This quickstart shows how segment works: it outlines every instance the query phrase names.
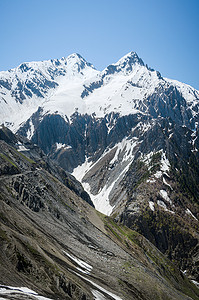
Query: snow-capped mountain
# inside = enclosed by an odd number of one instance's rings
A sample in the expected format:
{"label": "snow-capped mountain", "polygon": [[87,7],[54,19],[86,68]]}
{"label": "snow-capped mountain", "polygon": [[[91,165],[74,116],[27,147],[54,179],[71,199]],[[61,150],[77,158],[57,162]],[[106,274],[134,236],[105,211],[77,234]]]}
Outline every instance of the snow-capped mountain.
{"label": "snow-capped mountain", "polygon": [[[126,171],[121,173],[120,177],[125,174],[133,160],[134,149],[142,140],[141,136],[150,130],[157,121],[166,118],[180,126],[184,126],[195,131],[198,125],[199,92],[186,84],[164,78],[156,71],[148,67],[135,52],[130,52],[114,64],[110,65],[101,72],[96,70],[92,64],[88,63],[78,54],[73,54],[66,58],[41,62],[23,63],[17,68],[4,72],[0,72],[0,105],[1,111],[0,122],[5,124],[15,132],[18,131],[40,145],[45,152],[58,160],[60,164],[70,171],[77,167],[87,165],[88,160],[94,163],[117,145],[124,155],[126,162],[123,167]],[[108,212],[101,199],[95,198],[97,208],[104,207],[102,212],[109,213],[113,210],[109,205],[110,199],[109,195],[114,185],[114,181],[105,187],[101,187],[102,199],[106,195]],[[116,151],[114,160],[116,165],[118,160]],[[73,174],[78,174],[76,169]],[[83,179],[82,174],[78,179]]]}
{"label": "snow-capped mountain", "polygon": [[98,71],[77,54],[58,60],[22,64],[18,68],[5,72],[0,72],[0,121],[16,132],[31,139],[33,143],[39,145],[48,156],[53,159],[66,170],[72,173],[83,185],[97,209],[106,214],[114,216],[116,221],[140,232],[145,236],[170,258],[179,262],[181,269],[186,271],[198,280],[198,262],[197,249],[198,245],[197,230],[199,215],[198,203],[199,195],[198,181],[199,177],[199,132],[198,128],[199,116],[199,92],[192,87],[174,80],[163,78],[160,73],[148,67],[138,56],[135,52],[130,52],[116,63],[109,66],[102,71]]}
{"label": "snow-capped mountain", "polygon": [[[64,96],[63,93],[67,93],[68,87],[74,84],[75,87],[71,87],[71,91],[74,88],[87,78],[91,77],[97,73],[93,66],[85,61],[79,54],[73,54],[68,57],[57,60],[52,60],[40,62],[23,63],[18,68],[3,72],[0,72],[0,104],[1,108],[0,123],[4,122],[15,131],[18,129],[21,123],[26,121],[39,107],[42,107],[50,105],[52,109],[51,113],[55,111],[56,107],[60,106],[59,112],[62,112],[62,100]],[[55,103],[57,94],[61,97],[59,104]],[[68,106],[66,101],[64,105]]]}
{"label": "snow-capped mountain", "polygon": [[[1,109],[0,122],[6,124],[15,131],[40,107],[43,109],[43,115],[51,113],[58,113],[63,116],[70,118],[73,113],[77,111],[81,114],[95,114],[96,117],[103,117],[108,114],[113,112],[118,113],[122,116],[137,113],[148,114],[155,117],[160,116],[169,116],[173,118],[178,114],[183,124],[187,123],[188,119],[192,119],[186,115],[191,114],[195,117],[197,110],[199,96],[199,92],[189,86],[176,81],[166,79],[161,77],[160,73],[148,68],[138,56],[135,52],[131,52],[118,61],[116,64],[109,65],[106,69],[101,72],[94,69],[92,65],[88,63],[78,54],[73,54],[68,57],[57,60],[52,60],[40,62],[24,63],[15,69],[4,72],[0,72],[0,103]],[[171,93],[177,94],[180,101],[168,98]]]}

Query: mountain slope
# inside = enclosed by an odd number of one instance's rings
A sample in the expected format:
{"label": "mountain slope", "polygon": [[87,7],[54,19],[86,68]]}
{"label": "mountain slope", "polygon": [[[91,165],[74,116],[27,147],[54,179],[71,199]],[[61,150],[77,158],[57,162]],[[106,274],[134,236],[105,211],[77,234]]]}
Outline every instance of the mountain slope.
{"label": "mountain slope", "polygon": [[[197,299],[198,291],[176,267],[171,263],[149,242],[142,236],[124,226],[119,226],[111,219],[97,213],[87,202],[82,200],[73,190],[66,186],[55,175],[56,165],[52,170],[49,163],[47,171],[44,154],[35,149],[26,152],[32,155],[32,159],[17,151],[20,138],[13,135],[4,127],[1,131],[0,150],[1,148],[0,205],[1,216],[0,223],[0,254],[0,280],[1,284],[0,293],[2,299],[33,299],[37,298],[34,294],[20,293],[15,287],[25,286],[34,291],[51,299],[149,299]],[[9,137],[9,144],[2,140],[2,136]],[[23,143],[20,149],[28,145]]]}

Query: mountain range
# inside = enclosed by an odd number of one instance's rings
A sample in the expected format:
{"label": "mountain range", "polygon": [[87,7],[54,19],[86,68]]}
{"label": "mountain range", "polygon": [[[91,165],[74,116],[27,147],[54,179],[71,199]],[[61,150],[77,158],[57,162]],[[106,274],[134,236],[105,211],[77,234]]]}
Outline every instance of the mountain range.
{"label": "mountain range", "polygon": [[[199,153],[199,133],[198,129],[199,109],[199,91],[185,84],[162,77],[160,73],[147,66],[135,52],[130,52],[116,63],[109,66],[102,71],[97,71],[94,67],[78,54],[73,54],[66,58],[39,62],[24,63],[15,69],[0,73],[0,122],[2,126],[0,138],[9,150],[2,148],[3,170],[0,174],[13,183],[5,184],[4,192],[10,188],[15,190],[12,194],[17,196],[27,208],[37,214],[39,223],[41,211],[55,216],[55,209],[63,225],[77,223],[63,208],[64,193],[56,205],[54,193],[56,189],[53,182],[58,180],[58,185],[64,184],[80,199],[78,203],[70,199],[78,211],[78,218],[85,218],[85,212],[80,213],[82,204],[93,215],[92,223],[95,229],[89,229],[92,236],[97,235],[95,226],[100,222],[100,230],[105,227],[114,242],[123,249],[122,257],[134,251],[129,243],[129,232],[136,237],[136,245],[142,248],[141,252],[148,256],[151,263],[157,265],[157,254],[175,264],[185,278],[184,274],[196,283],[199,281],[199,234],[198,230],[199,208]],[[50,184],[44,183],[46,193],[51,193],[50,197],[41,193],[39,200],[37,193],[28,190],[35,185],[34,172],[49,174],[56,179],[46,179]],[[122,299],[152,299],[152,292],[145,291],[142,295],[138,293],[130,296],[129,292],[124,293],[126,287],[136,287],[125,278],[125,288],[117,291]],[[28,166],[28,170],[21,162],[22,170],[17,163],[27,157],[36,163],[37,167]],[[31,176],[24,184],[24,177],[15,185],[16,173]],[[116,269],[109,286],[115,289],[113,282],[120,272]],[[22,192],[24,185],[31,197],[23,199]],[[176,295],[168,297],[156,295],[156,299],[178,299]],[[97,298],[120,299],[105,293]],[[79,256],[76,251],[69,249],[68,255]],[[99,213],[89,207],[94,207],[103,214],[99,222]],[[14,147],[18,154],[16,159],[10,147]],[[86,229],[82,223],[76,226],[82,228],[81,233]],[[48,234],[49,226],[45,224],[45,234]],[[13,206],[17,199],[13,196],[11,202]],[[83,260],[81,247],[79,259]],[[159,252],[149,253],[149,248]],[[89,261],[95,258],[90,254]],[[189,293],[189,297],[198,298]],[[10,133],[9,128],[16,134]],[[7,137],[12,135],[11,141]],[[60,234],[55,231],[54,236]],[[23,188],[19,188],[21,183]]]}

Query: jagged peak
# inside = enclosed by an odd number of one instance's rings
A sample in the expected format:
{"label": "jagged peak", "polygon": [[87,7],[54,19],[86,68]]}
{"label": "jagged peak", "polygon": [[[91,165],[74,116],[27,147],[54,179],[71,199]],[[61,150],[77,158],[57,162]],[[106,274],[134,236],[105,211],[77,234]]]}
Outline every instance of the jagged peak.
{"label": "jagged peak", "polygon": [[77,53],[74,53],[70,55],[66,58],[64,59],[68,62],[66,63],[73,65],[78,64],[81,68],[90,67],[94,69],[95,69],[93,65],[85,60],[81,55]]}
{"label": "jagged peak", "polygon": [[142,59],[138,56],[136,52],[132,51],[130,52],[124,56],[116,63],[113,65],[119,66],[117,65],[123,66],[121,65],[126,65],[127,63],[130,64],[136,64],[136,63],[141,65],[144,66],[144,63]]}
{"label": "jagged peak", "polygon": [[71,59],[82,60],[86,62],[86,60],[78,53],[74,53],[70,54],[68,57],[67,55],[67,59]]}
{"label": "jagged peak", "polygon": [[145,65],[141,58],[140,59],[136,52],[131,51],[120,59],[118,62],[110,65],[104,70],[104,74],[107,75],[108,75],[121,72],[126,75],[133,71],[134,67],[134,66],[138,65],[141,66],[145,66]]}

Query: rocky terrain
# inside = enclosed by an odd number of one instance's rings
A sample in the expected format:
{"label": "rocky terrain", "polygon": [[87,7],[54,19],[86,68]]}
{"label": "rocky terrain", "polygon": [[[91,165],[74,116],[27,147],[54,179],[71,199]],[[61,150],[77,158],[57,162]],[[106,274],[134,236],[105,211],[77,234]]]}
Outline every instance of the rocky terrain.
{"label": "rocky terrain", "polygon": [[[97,212],[92,206],[87,193],[81,198],[81,187],[71,175],[68,179],[68,174],[50,162],[41,150],[23,138],[14,135],[4,127],[0,129],[0,172],[0,210],[1,214],[0,223],[0,261],[0,295],[1,299],[42,299],[41,295],[47,299],[177,299],[195,299],[199,296],[198,291],[194,284],[189,282],[185,275],[147,240],[141,235],[123,225],[119,225],[111,218]],[[28,287],[30,291],[20,287]]]}
{"label": "rocky terrain", "polygon": [[[18,135],[15,136],[3,126],[0,134],[0,138],[10,145],[21,154],[17,159],[14,150],[8,155],[2,151],[1,183],[13,176],[12,181],[7,184],[2,193],[9,189],[19,202],[37,215],[46,213],[62,223],[66,222],[65,210],[68,204],[75,211],[66,217],[83,229],[83,220],[89,218],[90,225],[94,225],[112,239],[119,249],[130,255],[136,252],[134,246],[139,247],[139,255],[135,257],[140,262],[140,254],[149,255],[149,261],[154,266],[154,262],[144,246],[160,249],[161,253],[151,249],[165,260],[165,265],[174,263],[178,270],[196,283],[199,282],[199,233],[198,229],[199,211],[199,153],[198,125],[199,113],[199,92],[188,85],[162,77],[160,73],[148,67],[136,53],[131,52],[114,64],[110,65],[102,71],[98,71],[78,54],[74,54],[66,58],[41,62],[24,63],[15,69],[0,73],[0,107],[2,112],[0,120]],[[153,295],[146,291],[140,295],[142,288],[138,289],[138,293],[130,296],[128,290],[135,287],[135,273],[128,275],[129,269],[124,280],[127,286],[120,285],[117,295],[123,299],[146,299],[151,299]],[[67,196],[67,205],[59,201],[65,197],[54,184],[53,177],[74,195],[77,202],[73,202],[73,196]],[[108,285],[112,291],[116,291],[114,281],[120,269],[119,267],[112,276]],[[155,259],[159,274],[165,278],[158,261]],[[87,260],[71,252],[75,256],[89,263],[93,254]],[[164,299],[161,292],[153,298]],[[102,214],[97,213],[91,206],[95,206]],[[34,186],[45,179],[44,185]],[[37,286],[30,286],[34,290],[39,291]],[[108,252],[114,253],[113,249],[106,248]],[[23,158],[23,163],[15,163]],[[61,234],[55,231],[56,238]],[[24,154],[30,161],[24,160]],[[47,296],[46,290],[40,290]],[[34,187],[29,192],[30,185]],[[109,266],[111,270],[117,267]],[[71,232],[67,226],[66,231]]]}

